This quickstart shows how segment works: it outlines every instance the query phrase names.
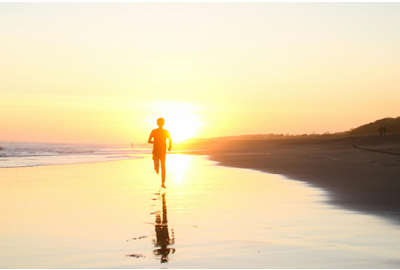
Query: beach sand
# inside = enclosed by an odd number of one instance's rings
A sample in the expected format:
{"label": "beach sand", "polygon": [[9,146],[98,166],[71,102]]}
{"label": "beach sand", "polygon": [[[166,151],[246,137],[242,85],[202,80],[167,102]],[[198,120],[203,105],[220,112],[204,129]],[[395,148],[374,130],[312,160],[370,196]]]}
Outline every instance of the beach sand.
{"label": "beach sand", "polygon": [[141,159],[95,163],[0,169],[0,214],[2,218],[0,234],[0,268],[7,268],[349,268],[400,268],[400,227],[381,218],[335,207],[325,202],[330,201],[329,192],[298,181],[294,181],[280,175],[264,173],[253,170],[218,166],[204,155],[167,155],[167,190],[159,190],[160,181],[154,172],[150,155],[146,155]]}
{"label": "beach sand", "polygon": [[397,223],[400,223],[400,135],[389,135],[385,136],[364,136],[354,137],[357,148],[353,147],[353,138],[332,138],[298,139],[254,141],[230,141],[195,144],[191,148],[207,149],[206,153],[211,155],[212,160],[218,161],[220,165],[242,168],[249,168],[275,174],[281,174],[293,179],[303,181],[328,191],[330,203],[344,208],[371,213],[387,218]]}

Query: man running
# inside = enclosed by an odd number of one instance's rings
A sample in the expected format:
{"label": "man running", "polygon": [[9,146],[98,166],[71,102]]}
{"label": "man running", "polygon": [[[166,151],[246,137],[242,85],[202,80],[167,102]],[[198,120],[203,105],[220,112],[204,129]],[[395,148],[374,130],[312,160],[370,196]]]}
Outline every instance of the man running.
{"label": "man running", "polygon": [[172,143],[171,137],[169,132],[163,128],[165,122],[163,118],[158,118],[157,121],[158,128],[153,130],[152,131],[147,142],[153,144],[153,154],[154,168],[158,175],[159,173],[159,165],[161,162],[162,182],[161,187],[166,189],[165,185],[166,169],[165,171],[166,149],[166,139],[169,139],[169,144],[168,151],[171,151]]}

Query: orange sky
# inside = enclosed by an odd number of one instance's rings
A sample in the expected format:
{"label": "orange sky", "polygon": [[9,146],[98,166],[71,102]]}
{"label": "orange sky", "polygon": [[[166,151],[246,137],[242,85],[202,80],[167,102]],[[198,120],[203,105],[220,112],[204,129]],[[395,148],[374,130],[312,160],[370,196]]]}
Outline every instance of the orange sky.
{"label": "orange sky", "polygon": [[156,128],[156,119],[161,116],[166,118],[166,127],[176,140],[192,137],[206,137],[260,133],[317,133],[341,131],[388,116],[399,116],[400,84],[400,35],[398,29],[400,22],[400,3],[115,3],[0,3],[0,24],[4,26],[0,28],[0,96],[2,103],[0,110],[1,127],[0,140],[17,141],[119,143],[145,143],[152,128]]}

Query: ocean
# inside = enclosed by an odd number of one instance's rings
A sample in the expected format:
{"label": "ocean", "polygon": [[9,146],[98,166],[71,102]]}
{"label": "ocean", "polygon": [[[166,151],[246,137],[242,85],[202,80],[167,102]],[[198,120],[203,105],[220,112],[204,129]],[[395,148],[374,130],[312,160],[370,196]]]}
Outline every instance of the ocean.
{"label": "ocean", "polygon": [[14,142],[0,142],[0,168],[26,167],[39,166],[82,163],[101,162],[115,160],[130,159],[141,158],[140,154],[147,154],[151,153],[151,146],[143,145],[135,145],[133,150],[131,145],[125,144],[116,145],[72,144],[46,143]]}

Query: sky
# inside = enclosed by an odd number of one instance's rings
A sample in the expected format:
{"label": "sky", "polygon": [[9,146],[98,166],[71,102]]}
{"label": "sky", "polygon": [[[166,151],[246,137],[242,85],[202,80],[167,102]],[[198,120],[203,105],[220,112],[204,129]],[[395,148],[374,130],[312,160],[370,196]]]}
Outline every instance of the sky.
{"label": "sky", "polygon": [[156,128],[156,119],[163,116],[173,140],[177,141],[193,137],[200,138],[249,134],[286,133],[293,134],[335,132],[344,131],[381,118],[399,116],[400,86],[400,3],[0,3],[0,130],[0,141],[58,142],[73,143],[146,143],[151,130]]}

